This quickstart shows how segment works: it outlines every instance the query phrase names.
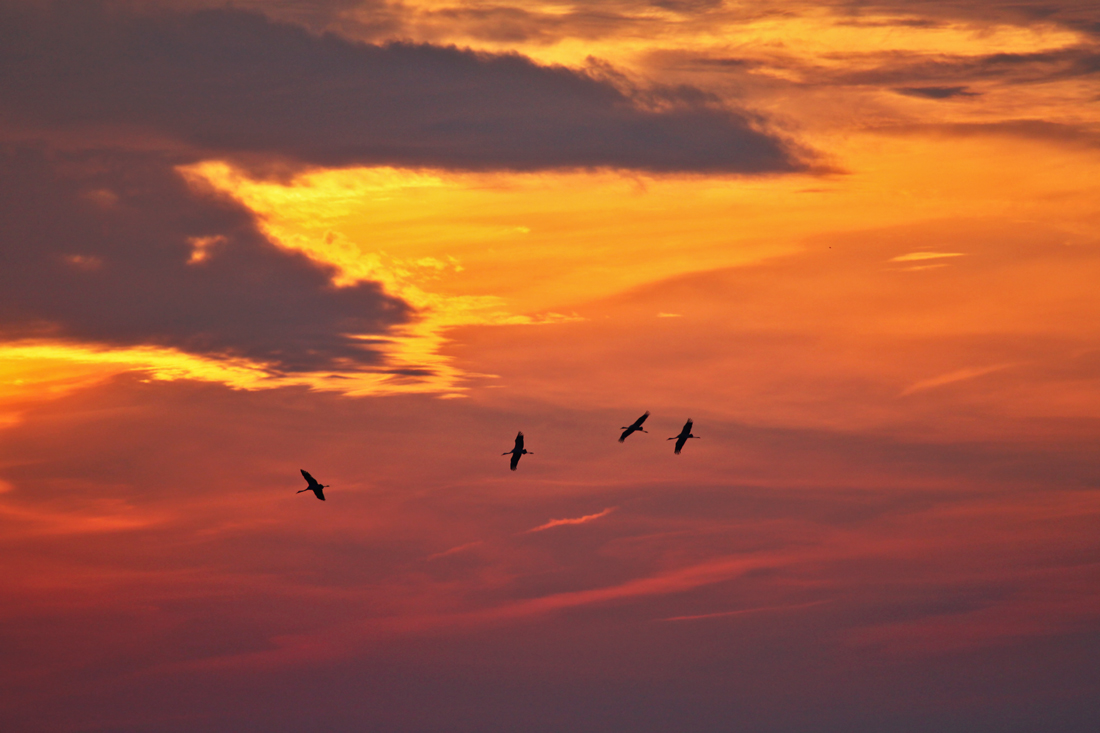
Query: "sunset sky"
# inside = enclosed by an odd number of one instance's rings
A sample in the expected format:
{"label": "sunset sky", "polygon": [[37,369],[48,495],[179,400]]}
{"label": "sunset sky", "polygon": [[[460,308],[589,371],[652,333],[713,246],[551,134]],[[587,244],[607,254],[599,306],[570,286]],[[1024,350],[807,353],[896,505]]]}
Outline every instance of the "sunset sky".
{"label": "sunset sky", "polygon": [[[0,713],[4,733],[924,733],[1094,733],[1100,723],[1100,8],[1094,0],[573,0],[151,0],[147,2],[0,0]],[[503,456],[521,429],[529,451],[513,474]],[[676,456],[668,440],[691,417],[697,437]],[[324,504],[305,492],[300,468],[329,485]],[[647,434],[618,435],[648,409]]]}

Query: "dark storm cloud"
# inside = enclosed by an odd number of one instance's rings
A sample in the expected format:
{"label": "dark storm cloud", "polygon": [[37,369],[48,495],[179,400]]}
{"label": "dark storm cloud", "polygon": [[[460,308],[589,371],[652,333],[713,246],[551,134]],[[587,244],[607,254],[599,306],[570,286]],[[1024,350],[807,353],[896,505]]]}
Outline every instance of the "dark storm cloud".
{"label": "dark storm cloud", "polygon": [[431,45],[365,45],[330,35],[318,37],[298,26],[278,24],[253,13],[225,10],[137,14],[74,3],[43,12],[9,9],[0,16],[0,92],[8,125],[54,130],[91,127],[151,131],[213,153],[280,155],[319,165],[379,164],[484,169],[527,169],[605,166],[656,171],[760,172],[796,170],[803,167],[788,144],[761,130],[761,120],[724,107],[696,90],[684,88],[638,94],[598,71],[590,74],[559,67],[542,67],[519,55],[490,55]]}
{"label": "dark storm cloud", "polygon": [[252,215],[232,201],[190,190],[165,159],[149,153],[48,153],[38,149],[0,147],[0,333],[7,337],[47,336],[86,340],[118,346],[156,344],[204,355],[248,357],[281,370],[358,369],[378,361],[378,356],[349,334],[379,334],[410,317],[408,307],[370,283],[335,289],[331,284],[332,271],[300,255],[278,249],[257,230]]}

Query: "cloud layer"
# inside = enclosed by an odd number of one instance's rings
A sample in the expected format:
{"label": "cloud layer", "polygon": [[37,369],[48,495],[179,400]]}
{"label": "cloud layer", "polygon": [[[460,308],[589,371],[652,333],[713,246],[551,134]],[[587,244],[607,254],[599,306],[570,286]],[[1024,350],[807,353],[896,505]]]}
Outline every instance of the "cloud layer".
{"label": "cloud layer", "polygon": [[252,215],[236,203],[189,189],[163,156],[133,153],[51,153],[28,147],[0,147],[0,333],[8,337],[58,337],[115,345],[158,345],[203,355],[243,357],[286,371],[333,369],[354,370],[380,361],[377,353],[364,346],[362,335],[380,334],[411,316],[409,307],[368,282],[340,289],[330,285],[333,272],[301,255],[279,249],[257,230]]}
{"label": "cloud layer", "polygon": [[490,55],[448,47],[394,43],[382,46],[356,43],[330,35],[320,36],[246,12],[214,9],[185,14],[163,11],[137,14],[75,3],[44,12],[6,10],[0,18],[0,90],[5,100],[5,120],[11,125],[55,130],[99,128],[165,136],[211,153],[279,155],[318,165],[363,165],[430,166],[469,169],[535,169],[561,167],[611,167],[657,171],[760,172],[796,170],[804,166],[788,145],[762,129],[762,120],[718,104],[715,99],[691,87],[637,91],[612,80],[607,74],[541,66],[518,54]]}

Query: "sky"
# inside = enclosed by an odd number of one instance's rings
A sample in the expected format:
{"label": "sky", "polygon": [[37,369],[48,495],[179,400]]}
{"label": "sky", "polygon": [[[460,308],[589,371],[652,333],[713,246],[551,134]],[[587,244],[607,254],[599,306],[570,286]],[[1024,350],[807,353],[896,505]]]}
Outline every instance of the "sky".
{"label": "sky", "polygon": [[[13,733],[353,733],[696,733],[1085,733],[1100,724],[1100,88],[1100,6],[1081,0],[759,0],[317,0],[0,0],[0,548],[0,720]],[[521,430],[528,450],[513,474],[504,456]],[[325,503],[304,492],[303,468],[327,485]],[[695,436],[677,456],[670,441],[690,417]],[[648,410],[647,430],[618,443],[620,430]]]}

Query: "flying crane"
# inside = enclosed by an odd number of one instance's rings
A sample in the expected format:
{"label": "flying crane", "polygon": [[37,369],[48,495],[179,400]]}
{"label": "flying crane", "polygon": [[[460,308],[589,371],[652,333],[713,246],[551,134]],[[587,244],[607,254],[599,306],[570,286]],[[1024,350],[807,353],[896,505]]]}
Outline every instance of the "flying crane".
{"label": "flying crane", "polygon": [[687,439],[699,439],[699,436],[694,436],[691,432],[693,423],[692,419],[688,419],[681,431],[679,435],[668,438],[668,440],[676,440],[675,447],[675,454],[679,454],[686,443]]}
{"label": "flying crane", "polygon": [[308,487],[295,493],[302,493],[306,491],[313,491],[319,500],[324,501],[323,489],[330,487],[327,485],[322,485],[304,469],[300,469],[303,476],[308,483]]}
{"label": "flying crane", "polygon": [[624,442],[626,438],[636,431],[648,432],[641,427],[650,414],[647,410],[642,416],[637,419],[629,426],[622,426],[623,432],[619,439],[620,443]]}
{"label": "flying crane", "polygon": [[510,468],[513,472],[517,469],[518,463],[522,455],[531,453],[524,449],[524,437],[522,432],[518,432],[515,441],[514,449],[501,454],[503,455],[507,455],[511,454]]}

